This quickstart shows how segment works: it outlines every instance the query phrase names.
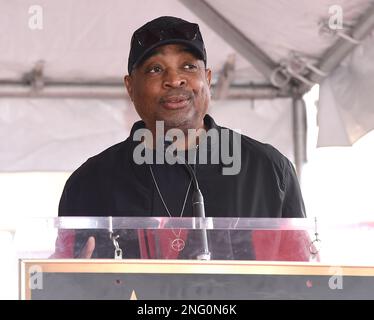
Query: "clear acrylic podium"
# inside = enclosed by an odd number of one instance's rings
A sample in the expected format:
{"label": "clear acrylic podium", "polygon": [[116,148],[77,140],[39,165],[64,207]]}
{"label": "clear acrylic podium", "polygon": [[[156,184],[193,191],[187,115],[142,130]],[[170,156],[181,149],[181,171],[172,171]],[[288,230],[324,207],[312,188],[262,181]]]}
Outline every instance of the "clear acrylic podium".
{"label": "clear acrylic podium", "polygon": [[[374,237],[374,223],[370,221],[316,221],[312,219],[217,218],[182,218],[150,217],[146,218],[106,217],[63,217],[32,219],[14,223],[2,224],[0,229],[3,236],[2,267],[2,283],[8,283],[9,290],[14,294],[18,288],[19,299],[164,299],[203,300],[254,299],[374,299],[374,252],[372,248]],[[204,236],[208,245],[204,245]]]}

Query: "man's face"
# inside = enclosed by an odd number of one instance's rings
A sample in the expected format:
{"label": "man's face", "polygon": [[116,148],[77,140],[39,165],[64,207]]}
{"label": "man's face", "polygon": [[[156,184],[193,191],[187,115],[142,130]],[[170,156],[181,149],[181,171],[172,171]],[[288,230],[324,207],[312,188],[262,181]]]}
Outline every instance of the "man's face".
{"label": "man's face", "polygon": [[204,62],[186,50],[184,46],[180,45],[165,45],[156,49],[155,54],[148,58],[140,65],[135,68],[130,76],[125,76],[125,82],[129,95],[133,102],[138,113],[149,129],[154,131],[156,121],[164,121],[165,129],[178,128],[185,130],[192,128],[203,128],[203,119],[207,111],[210,100],[210,91],[211,71],[205,68]]}

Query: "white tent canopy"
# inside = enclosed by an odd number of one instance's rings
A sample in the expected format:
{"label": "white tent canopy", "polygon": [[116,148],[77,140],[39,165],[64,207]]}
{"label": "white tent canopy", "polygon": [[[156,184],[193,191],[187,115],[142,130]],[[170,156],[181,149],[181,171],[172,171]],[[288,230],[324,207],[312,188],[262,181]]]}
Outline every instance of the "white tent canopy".
{"label": "white tent canopy", "polygon": [[[299,98],[315,83],[322,82],[320,104],[320,145],[350,144],[374,127],[373,110],[370,106],[370,84],[374,84],[374,38],[370,33],[374,26],[374,2],[369,0],[313,1],[303,0],[261,1],[220,0],[100,1],[78,0],[54,1],[40,0],[36,8],[33,2],[25,0],[14,2],[0,0],[1,15],[0,26],[3,31],[0,38],[0,154],[0,171],[73,170],[88,157],[125,138],[137,117],[126,96],[122,80],[127,71],[127,59],[132,32],[147,21],[162,15],[173,15],[199,23],[207,47],[209,67],[213,70],[214,80],[213,89],[215,100],[210,111],[218,123],[241,130],[257,139],[272,143],[293,160],[299,167],[305,158],[305,109]],[[326,25],[339,22],[339,13],[345,28],[326,32]],[[221,71],[231,64],[233,71],[228,74]],[[341,92],[349,93],[350,99],[342,98]],[[341,66],[342,59],[351,53]],[[339,138],[344,131],[343,140]]]}

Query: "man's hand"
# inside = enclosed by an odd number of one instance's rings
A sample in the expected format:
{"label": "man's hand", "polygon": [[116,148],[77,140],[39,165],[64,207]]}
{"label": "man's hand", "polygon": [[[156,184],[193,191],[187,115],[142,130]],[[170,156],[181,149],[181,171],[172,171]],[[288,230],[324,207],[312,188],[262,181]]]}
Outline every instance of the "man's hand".
{"label": "man's hand", "polygon": [[90,259],[92,256],[93,252],[95,248],[95,238],[92,236],[90,236],[87,241],[78,258],[85,259]]}

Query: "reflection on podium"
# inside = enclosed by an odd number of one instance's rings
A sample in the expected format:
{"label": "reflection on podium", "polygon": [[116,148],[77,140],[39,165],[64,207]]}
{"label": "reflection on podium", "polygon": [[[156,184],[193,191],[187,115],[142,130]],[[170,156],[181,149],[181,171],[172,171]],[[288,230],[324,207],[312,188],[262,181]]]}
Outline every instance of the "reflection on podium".
{"label": "reflection on podium", "polygon": [[[18,246],[16,255],[20,260],[19,268],[20,278],[20,299],[64,299],[189,300],[298,299],[374,299],[374,264],[373,253],[365,248],[369,243],[362,243],[355,249],[362,252],[361,259],[350,260],[349,254],[338,255],[336,250],[345,236],[365,232],[367,236],[373,236],[372,223],[349,223],[321,222],[319,226],[319,236],[323,244],[319,252],[312,248],[315,222],[307,219],[181,218],[113,218],[108,217],[90,218],[64,218],[36,219],[16,229],[16,238],[29,240],[29,242],[16,241],[23,246]],[[201,249],[201,228],[206,229],[211,257],[210,261],[198,260]],[[81,259],[83,250],[87,250],[89,237],[95,238],[89,259]],[[119,248],[122,252],[122,260],[115,253]]]}

